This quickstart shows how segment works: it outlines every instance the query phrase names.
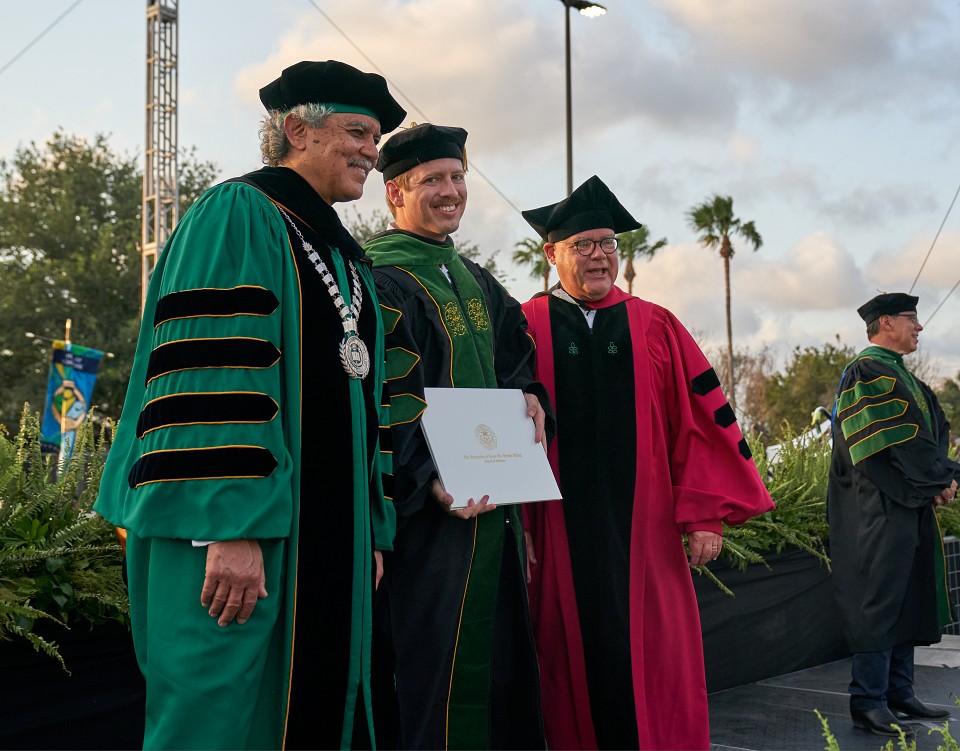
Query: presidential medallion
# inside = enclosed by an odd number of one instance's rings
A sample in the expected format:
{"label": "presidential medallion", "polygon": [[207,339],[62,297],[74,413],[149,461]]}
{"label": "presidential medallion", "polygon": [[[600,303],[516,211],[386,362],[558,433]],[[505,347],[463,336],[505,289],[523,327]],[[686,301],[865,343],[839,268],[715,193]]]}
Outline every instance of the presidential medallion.
{"label": "presidential medallion", "polygon": [[348,376],[355,379],[362,379],[369,373],[370,361],[366,345],[358,335],[352,333],[347,335],[340,344],[340,359]]}

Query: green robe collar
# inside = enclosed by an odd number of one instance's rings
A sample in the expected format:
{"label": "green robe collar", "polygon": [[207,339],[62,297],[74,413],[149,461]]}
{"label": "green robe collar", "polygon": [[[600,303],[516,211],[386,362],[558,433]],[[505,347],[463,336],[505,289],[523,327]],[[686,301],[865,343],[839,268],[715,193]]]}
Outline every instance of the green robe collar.
{"label": "green robe collar", "polygon": [[923,414],[928,428],[932,430],[932,418],[929,404],[915,376],[904,366],[902,354],[877,345],[871,345],[860,352],[856,359],[870,358],[882,362],[895,371],[912,395],[918,407]]}
{"label": "green robe collar", "polygon": [[455,246],[450,238],[442,242],[437,242],[404,230],[390,229],[373,237],[364,246],[373,261],[374,268],[386,266],[396,266],[410,268],[451,264],[457,256]]}
{"label": "green robe collar", "polygon": [[[466,267],[449,239],[441,244],[405,231],[393,229],[371,238],[363,247],[375,268],[395,267],[411,276],[423,289],[436,309],[437,317],[450,343],[450,380],[453,387],[496,388],[497,384],[494,362],[494,347],[491,321],[486,299],[476,278]],[[437,357],[437,353],[420,353],[428,357]],[[412,320],[408,326],[423,325]]]}

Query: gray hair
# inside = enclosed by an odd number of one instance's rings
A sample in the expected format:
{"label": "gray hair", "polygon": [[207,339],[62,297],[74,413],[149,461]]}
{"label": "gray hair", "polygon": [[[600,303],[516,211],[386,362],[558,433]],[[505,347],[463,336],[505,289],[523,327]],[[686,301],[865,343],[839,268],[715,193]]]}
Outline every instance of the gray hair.
{"label": "gray hair", "polygon": [[261,124],[260,135],[262,159],[263,163],[269,166],[278,166],[287,155],[291,146],[284,130],[284,121],[287,115],[293,115],[312,128],[323,128],[329,115],[334,114],[334,110],[322,104],[314,103],[296,105],[287,111],[275,110],[269,110]]}
{"label": "gray hair", "polygon": [[880,319],[879,317],[866,325],[866,332],[868,340],[872,340],[880,331]]}

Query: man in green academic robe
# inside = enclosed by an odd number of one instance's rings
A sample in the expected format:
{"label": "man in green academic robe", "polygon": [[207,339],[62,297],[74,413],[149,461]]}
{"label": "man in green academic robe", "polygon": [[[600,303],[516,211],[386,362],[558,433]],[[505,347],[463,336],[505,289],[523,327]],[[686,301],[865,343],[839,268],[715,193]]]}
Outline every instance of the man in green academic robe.
{"label": "man in green academic robe", "polygon": [[464,509],[452,510],[453,498],[443,489],[420,429],[425,387],[522,388],[540,441],[543,437],[542,386],[531,377],[533,347],[520,306],[486,270],[458,254],[449,235],[457,230],[466,205],[465,129],[422,124],[397,133],[384,145],[377,168],[384,174],[388,204],[395,219],[390,229],[364,244],[372,261],[386,332],[388,386],[390,393],[397,537],[394,551],[386,557],[384,582],[376,602],[379,643],[375,643],[374,671],[387,673],[378,683],[394,708],[378,703],[378,742],[405,748],[544,748],[539,698],[539,676],[527,607],[522,519],[517,506],[491,507],[481,487]]}
{"label": "man in green academic robe", "polygon": [[917,315],[918,297],[901,293],[882,293],[858,308],[871,343],[843,371],[833,417],[833,450],[828,489],[830,548],[836,593],[845,624],[847,642],[853,654],[850,706],[854,726],[881,736],[897,736],[896,723],[913,734],[903,720],[948,718],[949,710],[924,705],[914,694],[914,646],[940,642],[942,626],[950,622],[941,538],[934,508],[953,500],[960,477],[960,465],[948,458],[949,426],[933,390],[906,369],[902,357],[915,351],[922,328]]}
{"label": "man in green academic robe", "polygon": [[383,78],[335,61],[297,63],[259,92],[267,111],[260,136],[265,168],[212,188],[188,211],[166,245],[151,279],[133,370],[120,425],[106,465],[96,510],[127,531],[127,560],[133,636],[147,691],[144,748],[369,748],[373,737],[369,663],[373,593],[393,538],[394,512],[380,481],[380,446],[383,334],[369,262],[342,225],[331,204],[358,199],[377,158],[380,133],[397,127],[405,113],[389,93]]}

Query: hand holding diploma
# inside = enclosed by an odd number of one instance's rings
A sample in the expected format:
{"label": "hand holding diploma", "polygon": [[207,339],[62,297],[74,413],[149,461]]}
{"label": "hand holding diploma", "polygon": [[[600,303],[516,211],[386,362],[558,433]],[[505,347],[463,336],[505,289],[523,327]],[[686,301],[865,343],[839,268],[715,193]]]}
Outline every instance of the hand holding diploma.
{"label": "hand holding diploma", "polygon": [[[560,492],[545,453],[545,413],[536,396],[511,389],[443,388],[426,388],[425,393],[427,405],[421,424],[439,479],[430,487],[436,500],[462,518],[469,519],[498,505],[560,499]],[[479,489],[486,493],[481,497],[475,495]]]}
{"label": "hand holding diploma", "polygon": [[453,504],[454,500],[453,496],[445,491],[442,484],[439,479],[433,479],[432,492],[435,499],[444,507],[448,514],[464,519],[469,519],[482,513],[495,509],[497,505],[488,503],[489,499],[489,495],[484,495],[478,504],[473,498],[469,499],[466,506],[454,509]]}

